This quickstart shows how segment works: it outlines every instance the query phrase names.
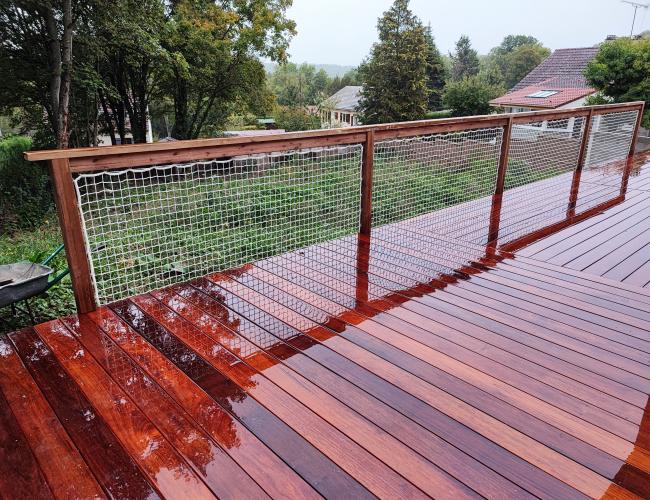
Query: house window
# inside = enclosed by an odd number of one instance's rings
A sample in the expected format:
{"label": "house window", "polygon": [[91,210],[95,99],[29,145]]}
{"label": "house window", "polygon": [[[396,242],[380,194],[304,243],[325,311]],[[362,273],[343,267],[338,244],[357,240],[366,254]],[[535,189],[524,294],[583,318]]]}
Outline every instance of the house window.
{"label": "house window", "polygon": [[541,90],[528,95],[525,97],[532,98],[546,98],[554,95],[559,93],[559,91],[553,90]]}

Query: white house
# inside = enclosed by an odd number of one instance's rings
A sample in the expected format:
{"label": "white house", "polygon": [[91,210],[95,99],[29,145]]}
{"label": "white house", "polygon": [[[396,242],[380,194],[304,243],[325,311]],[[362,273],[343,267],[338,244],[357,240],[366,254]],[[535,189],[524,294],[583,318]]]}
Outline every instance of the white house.
{"label": "white house", "polygon": [[346,127],[359,125],[359,121],[357,109],[360,97],[361,90],[362,86],[348,86],[344,87],[321,103],[319,111],[322,126],[326,128]]}

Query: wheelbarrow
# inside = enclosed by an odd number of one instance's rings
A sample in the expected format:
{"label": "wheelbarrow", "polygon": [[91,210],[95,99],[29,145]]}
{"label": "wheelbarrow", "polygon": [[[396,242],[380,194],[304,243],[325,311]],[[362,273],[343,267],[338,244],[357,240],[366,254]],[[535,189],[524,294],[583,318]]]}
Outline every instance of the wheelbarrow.
{"label": "wheelbarrow", "polygon": [[[34,323],[34,316],[29,303],[29,299],[42,294],[60,282],[69,272],[68,267],[55,275],[55,270],[47,265],[65,248],[62,243],[57,249],[40,264],[25,261],[8,264],[0,265],[0,308],[10,306],[14,317],[20,311],[29,315],[30,319]],[[25,310],[17,305],[21,302],[25,304]]]}

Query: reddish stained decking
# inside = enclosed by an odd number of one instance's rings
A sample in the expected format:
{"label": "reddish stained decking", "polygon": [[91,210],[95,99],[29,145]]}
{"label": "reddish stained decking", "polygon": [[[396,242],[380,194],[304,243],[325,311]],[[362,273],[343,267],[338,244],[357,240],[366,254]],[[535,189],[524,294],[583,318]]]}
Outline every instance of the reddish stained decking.
{"label": "reddish stained decking", "polygon": [[[117,303],[90,314],[58,320],[14,333],[0,343],[0,497],[255,497],[418,497],[565,498],[650,496],[650,293],[637,278],[650,260],[649,246],[643,246],[649,214],[648,170],[643,165],[631,177],[624,202],[512,254],[485,254],[485,248],[410,222],[374,229],[372,240],[351,236]],[[606,191],[608,176],[601,176],[588,192],[591,202]],[[613,249],[599,260],[591,257],[610,241]],[[605,272],[589,272],[606,259],[615,264]],[[625,276],[612,276],[611,269],[632,267],[639,266]],[[576,248],[573,261],[555,262],[557,255],[569,255]],[[518,231],[520,222],[502,227],[502,234]]]}

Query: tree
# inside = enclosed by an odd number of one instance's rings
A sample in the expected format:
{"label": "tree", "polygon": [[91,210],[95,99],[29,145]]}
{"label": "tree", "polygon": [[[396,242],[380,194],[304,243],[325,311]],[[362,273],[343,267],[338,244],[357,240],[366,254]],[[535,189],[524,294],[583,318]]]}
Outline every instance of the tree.
{"label": "tree", "polygon": [[532,70],[550,55],[550,50],[542,45],[535,37],[523,35],[509,35],[505,37],[500,45],[492,49],[488,57],[489,63],[497,66],[504,79],[507,88],[512,88]]}
{"label": "tree", "polygon": [[258,57],[265,57],[273,61],[284,62],[289,41],[295,32],[295,23],[285,17],[292,0],[281,0],[242,2],[215,2],[211,0],[179,0],[172,3],[163,45],[171,56],[171,66],[164,83],[163,89],[174,100],[175,120],[172,135],[178,139],[191,139],[199,137],[210,118],[226,121],[226,112],[215,113],[215,109],[224,111],[237,99],[246,100],[251,93],[259,92],[265,85],[266,73]]}
{"label": "tree", "polygon": [[126,0],[119,0],[109,3],[95,14],[95,35],[98,44],[97,71],[103,83],[98,90],[99,103],[103,111],[104,122],[114,145],[118,135],[123,143],[127,132],[127,119],[134,142],[141,143],[146,141],[148,110],[151,100],[159,88],[163,73],[170,57],[161,45],[161,34],[165,29],[166,21],[164,7],[159,0],[141,0],[137,2]]}
{"label": "tree", "polygon": [[89,2],[66,0],[53,1],[43,0],[19,0],[0,3],[0,70],[2,74],[0,81],[0,107],[5,110],[20,107],[34,111],[39,109],[46,114],[54,141],[59,148],[67,148],[69,140],[69,109],[73,70],[73,42],[75,26],[85,10],[91,6]]}
{"label": "tree", "polygon": [[362,123],[367,124],[419,119],[425,116],[428,102],[427,79],[427,47],[425,30],[420,21],[409,9],[409,0],[395,0],[392,6],[378,21],[379,42],[373,45],[370,56],[360,65],[359,72],[363,87],[359,107]]}
{"label": "tree", "polygon": [[501,95],[504,91],[503,87],[492,85],[486,82],[478,76],[470,76],[458,81],[450,81],[446,86],[443,101],[446,107],[451,108],[454,116],[466,116],[488,114],[490,111],[489,101]]}
{"label": "tree", "polygon": [[358,69],[353,69],[346,72],[342,77],[336,76],[330,80],[327,90],[327,96],[330,96],[334,94],[338,91],[346,86],[357,86],[361,85]]}
{"label": "tree", "polygon": [[451,76],[452,80],[457,81],[461,80],[464,78],[477,75],[479,71],[479,61],[477,52],[472,48],[470,38],[464,35],[460,37],[456,45],[454,54],[450,54],[452,62],[452,69]]}
{"label": "tree", "polygon": [[278,104],[285,106],[297,106],[316,105],[322,101],[327,95],[327,90],[330,84],[330,80],[327,74],[323,69],[316,71],[315,66],[307,64],[297,65],[293,63],[287,63],[279,66],[271,75],[269,79],[269,86],[272,92],[276,95]]}
{"label": "tree", "polygon": [[446,79],[446,69],[442,56],[435,43],[430,24],[425,31],[425,37],[427,49],[427,61],[426,82],[429,93],[428,102],[428,110],[437,110],[441,109],[442,101],[442,94]]}
{"label": "tree", "polygon": [[[650,39],[633,40],[628,38],[622,38],[604,43],[595,57],[586,68],[585,75],[589,84],[595,87],[606,97],[617,103],[641,100],[646,101],[646,109],[650,103]],[[650,125],[650,116],[646,110],[644,119],[644,126]]]}

